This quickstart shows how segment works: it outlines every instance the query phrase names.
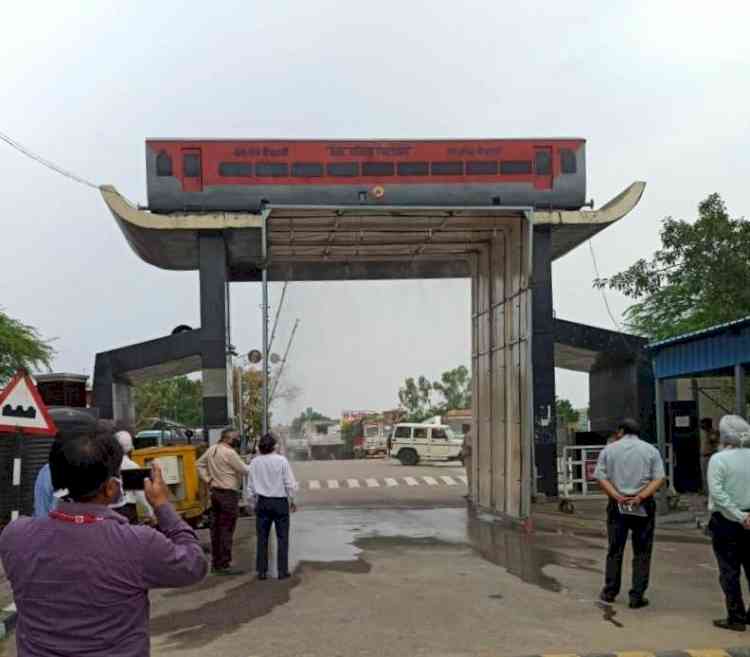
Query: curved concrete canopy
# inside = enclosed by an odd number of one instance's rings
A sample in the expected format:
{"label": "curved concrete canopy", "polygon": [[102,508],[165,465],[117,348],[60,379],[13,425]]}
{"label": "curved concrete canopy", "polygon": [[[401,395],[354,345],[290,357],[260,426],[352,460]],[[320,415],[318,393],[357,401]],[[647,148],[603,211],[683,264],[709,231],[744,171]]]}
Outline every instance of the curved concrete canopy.
{"label": "curved concrete canopy", "polygon": [[[199,265],[198,234],[222,232],[227,246],[230,280],[259,280],[262,262],[261,241],[264,222],[268,230],[270,280],[304,280],[469,277],[468,257],[491,238],[507,218],[531,212],[530,208],[489,207],[323,206],[269,206],[260,213],[186,213],[156,214],[135,207],[111,186],[105,185],[99,190],[134,252],[146,262],[161,268],[175,270],[197,270]],[[534,210],[534,225],[550,225],[552,229],[552,258],[556,259],[629,213],[639,201],[646,184],[637,181],[597,211]]]}

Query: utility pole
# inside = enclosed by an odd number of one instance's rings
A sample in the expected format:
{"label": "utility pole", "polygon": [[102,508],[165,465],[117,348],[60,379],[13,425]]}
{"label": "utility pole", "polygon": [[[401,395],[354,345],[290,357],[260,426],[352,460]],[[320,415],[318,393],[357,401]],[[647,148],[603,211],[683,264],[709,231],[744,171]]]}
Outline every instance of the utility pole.
{"label": "utility pole", "polygon": [[272,402],[279,384],[279,382],[283,373],[287,358],[300,321],[298,318],[295,323],[286,347],[279,369],[279,371],[270,396],[270,401]]}
{"label": "utility pole", "polygon": [[262,231],[262,256],[263,260],[262,271],[262,338],[263,344],[262,365],[263,371],[262,388],[263,406],[262,429],[263,434],[267,433],[269,429],[269,339],[268,331],[269,325],[268,290],[268,265],[267,224],[266,226],[267,216],[264,216]]}

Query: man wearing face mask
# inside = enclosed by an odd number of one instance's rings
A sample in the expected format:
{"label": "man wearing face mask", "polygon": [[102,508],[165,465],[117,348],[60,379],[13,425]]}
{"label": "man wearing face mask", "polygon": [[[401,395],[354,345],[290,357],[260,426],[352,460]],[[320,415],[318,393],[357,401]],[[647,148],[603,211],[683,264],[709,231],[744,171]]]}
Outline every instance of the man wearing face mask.
{"label": "man wearing face mask", "polygon": [[198,473],[210,490],[213,519],[211,527],[212,561],[214,575],[239,575],[243,572],[231,568],[233,538],[239,511],[240,492],[245,477],[249,471],[249,467],[240,457],[237,451],[240,443],[238,432],[231,428],[222,430],[219,442],[207,450],[197,462]]}
{"label": "man wearing face mask", "polygon": [[149,655],[149,589],[187,586],[197,583],[206,575],[207,565],[200,543],[194,531],[181,520],[169,502],[169,492],[157,465],[153,468],[151,478],[145,480],[145,493],[158,521],[160,531],[144,526],[132,526],[108,505],[122,496],[119,477],[123,451],[111,432],[87,432],[64,442],[51,454],[52,479],[68,491],[67,495],[46,518],[21,518],[9,524],[0,535],[0,557],[11,585],[18,610],[16,633],[18,657],[45,655],[103,657],[141,657]]}
{"label": "man wearing face mask", "polygon": [[[123,491],[122,497],[112,505],[112,508],[122,515],[126,517],[131,524],[137,524],[139,520],[138,515],[139,505],[150,522],[153,518],[153,511],[147,501],[144,492],[140,491]],[[121,466],[121,470],[139,469],[139,466],[130,457],[133,451],[133,442],[131,434],[125,430],[120,430],[114,434],[123,450],[123,457]]]}

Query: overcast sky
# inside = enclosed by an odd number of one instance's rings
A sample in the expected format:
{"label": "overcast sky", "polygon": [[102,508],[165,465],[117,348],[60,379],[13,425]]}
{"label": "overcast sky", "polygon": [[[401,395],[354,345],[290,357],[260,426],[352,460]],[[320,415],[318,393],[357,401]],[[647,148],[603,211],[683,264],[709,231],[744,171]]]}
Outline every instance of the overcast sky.
{"label": "overcast sky", "polygon": [[[656,249],[660,221],[665,215],[694,218],[696,204],[714,190],[722,194],[734,215],[747,214],[746,190],[750,179],[750,47],[750,3],[622,2],[442,2],[216,2],[199,4],[162,2],[11,3],[5,6],[0,36],[3,85],[0,129],[42,155],[98,183],[110,183],[135,202],[145,203],[144,144],[145,137],[451,137],[581,136],[587,139],[588,193],[600,206],[637,178],[649,182],[644,199],[631,215],[592,240],[603,276],[614,273]],[[97,192],[50,172],[0,143],[0,243],[3,247],[0,307],[55,339],[57,370],[91,373],[96,352],[167,334],[179,323],[199,325],[197,273],[164,272],[141,262],[128,246]],[[469,361],[469,281],[291,284],[282,316],[278,347],[282,348],[295,317],[301,320],[288,374],[302,391],[294,406],[276,411],[284,418],[309,405],[333,415],[345,408],[394,408],[399,384],[409,375],[436,377],[444,370]],[[556,316],[612,328],[599,293],[590,287],[594,274],[589,249],[584,245],[554,264]],[[241,351],[260,346],[259,285],[233,285],[233,341]],[[581,406],[588,402],[586,376],[558,372],[558,394]],[[618,319],[628,300],[610,293],[609,302]]]}

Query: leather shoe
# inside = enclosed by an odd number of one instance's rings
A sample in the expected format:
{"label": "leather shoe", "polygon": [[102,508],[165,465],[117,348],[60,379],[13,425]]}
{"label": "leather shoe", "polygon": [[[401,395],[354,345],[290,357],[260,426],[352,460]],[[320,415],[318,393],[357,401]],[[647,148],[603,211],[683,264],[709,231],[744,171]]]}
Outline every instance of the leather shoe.
{"label": "leather shoe", "polygon": [[605,603],[610,604],[614,603],[616,598],[616,596],[611,594],[604,591],[602,591],[600,595],[600,600]]}
{"label": "leather shoe", "polygon": [[282,573],[284,574],[279,574],[278,578],[279,580],[283,580],[287,579],[291,577],[290,573]]}
{"label": "leather shoe", "polygon": [[268,576],[267,577],[267,573],[258,573],[257,575],[257,579],[260,580],[267,580]]}
{"label": "leather shoe", "polygon": [[631,599],[629,604],[629,608],[634,609],[638,609],[646,607],[650,604],[648,599],[644,597],[641,598]]}
{"label": "leather shoe", "polygon": [[718,628],[732,631],[741,632],[746,632],[746,624],[738,621],[732,621],[728,619],[719,619],[713,621],[714,626]]}

